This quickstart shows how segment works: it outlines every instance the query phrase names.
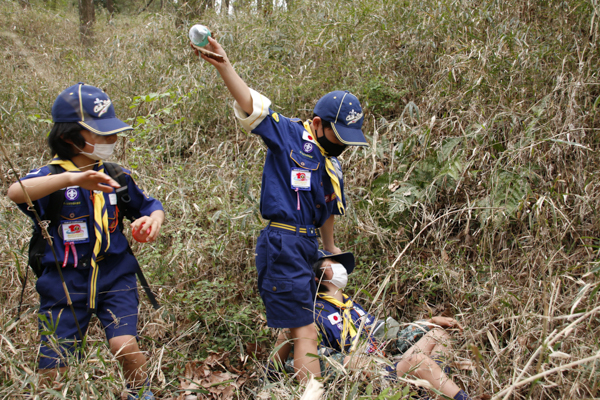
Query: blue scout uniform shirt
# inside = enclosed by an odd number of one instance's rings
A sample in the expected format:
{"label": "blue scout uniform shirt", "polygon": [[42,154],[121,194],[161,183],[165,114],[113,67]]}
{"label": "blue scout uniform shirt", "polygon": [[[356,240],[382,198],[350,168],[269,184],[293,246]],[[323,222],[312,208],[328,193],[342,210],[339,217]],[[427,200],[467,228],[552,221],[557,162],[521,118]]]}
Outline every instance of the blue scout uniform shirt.
{"label": "blue scout uniform shirt", "polygon": [[[325,300],[318,298],[315,304],[315,323],[322,337],[321,346],[343,353],[347,352],[350,348],[352,341],[350,337],[347,337],[342,350],[341,338],[343,325],[343,312],[336,306]],[[376,318],[369,314],[357,303],[353,301],[353,308],[351,311],[352,320],[357,330],[362,322],[361,318],[366,318],[362,334],[368,333],[376,322]],[[344,298],[347,302],[348,297],[344,294]]]}
{"label": "blue scout uniform shirt", "polygon": [[[248,116],[235,102],[234,111],[242,126],[247,130],[259,135],[268,148],[262,176],[261,198],[260,207],[262,217],[268,220],[295,225],[313,225],[320,228],[333,213],[339,215],[337,201],[331,181],[325,169],[325,158],[316,145],[316,140],[310,132],[306,131],[301,120],[287,118],[277,114],[270,107],[271,101],[252,89],[253,113]],[[342,191],[342,201],[345,207],[345,197],[343,193],[343,176],[338,159],[332,157]]]}
{"label": "blue scout uniform shirt", "polygon": [[[59,225],[47,228],[53,239],[54,246],[59,263],[63,264],[65,253],[64,232],[78,230],[82,234],[73,236],[78,258],[77,268],[89,268],[95,240],[92,195],[90,191],[79,187],[68,187],[65,191],[65,198],[61,212]],[[123,233],[119,230],[116,205],[116,195],[114,191],[110,194],[104,193],[109,222],[110,238],[110,248],[105,252],[105,243],[102,244],[99,259],[109,255],[124,254],[128,249],[128,242]],[[127,179],[128,193],[131,198],[129,208],[134,216],[138,218],[144,215],[148,215],[157,210],[163,210],[161,203],[157,200],[146,195],[135,183],[130,175],[130,171],[123,169]],[[38,169],[30,171],[22,180],[51,175],[48,165]],[[46,196],[36,201],[40,216],[42,220],[48,218],[44,214],[48,206],[50,196]],[[55,261],[47,243],[46,250],[41,261],[43,265],[54,265]],[[17,206],[34,221],[34,229],[40,229],[32,213],[25,202]],[[72,267],[74,263],[74,255],[70,249],[67,265]],[[87,229],[87,235],[82,231]]]}

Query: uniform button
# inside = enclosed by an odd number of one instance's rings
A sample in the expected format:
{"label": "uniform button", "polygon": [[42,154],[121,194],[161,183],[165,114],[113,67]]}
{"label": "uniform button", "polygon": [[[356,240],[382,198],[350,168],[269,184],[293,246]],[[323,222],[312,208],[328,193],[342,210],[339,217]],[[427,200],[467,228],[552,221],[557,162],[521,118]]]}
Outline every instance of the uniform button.
{"label": "uniform button", "polygon": [[316,208],[320,208],[320,205],[318,204],[317,203]]}
{"label": "uniform button", "polygon": [[301,162],[301,166],[305,166],[305,163],[303,162]]}
{"label": "uniform button", "polygon": [[323,182],[320,182],[321,186],[323,186]]}
{"label": "uniform button", "polygon": [[278,290],[277,289],[274,285],[272,289],[274,290],[272,291],[274,291]]}
{"label": "uniform button", "polygon": [[312,224],[315,225],[316,223],[315,219],[314,221],[313,219]]}

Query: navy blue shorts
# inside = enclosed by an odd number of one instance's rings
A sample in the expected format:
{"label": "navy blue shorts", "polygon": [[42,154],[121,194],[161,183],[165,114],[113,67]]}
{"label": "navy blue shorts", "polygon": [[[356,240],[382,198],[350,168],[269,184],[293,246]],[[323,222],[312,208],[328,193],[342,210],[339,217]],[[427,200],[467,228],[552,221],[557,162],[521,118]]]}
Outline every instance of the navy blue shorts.
{"label": "navy blue shorts", "polygon": [[[135,271],[137,267],[137,261],[133,255],[127,253],[123,255],[109,257],[99,262],[97,309],[97,315],[104,328],[107,339],[125,335],[137,336],[138,305],[139,301]],[[66,365],[65,354],[74,350],[74,338],[80,339],[73,315],[68,305],[59,275],[54,266],[47,269],[37,282],[36,288],[40,296],[39,326],[41,337],[39,368],[46,369]],[[87,311],[88,295],[88,281],[91,268],[77,268],[67,267],[62,270],[81,330],[85,336],[92,314]]]}
{"label": "navy blue shorts", "polygon": [[256,264],[258,275],[258,289],[266,309],[268,327],[276,328],[295,328],[305,326],[314,322],[314,301],[316,293],[316,287],[312,265],[318,259],[318,242],[316,237],[308,237],[267,227],[261,233],[257,241],[256,254]]}

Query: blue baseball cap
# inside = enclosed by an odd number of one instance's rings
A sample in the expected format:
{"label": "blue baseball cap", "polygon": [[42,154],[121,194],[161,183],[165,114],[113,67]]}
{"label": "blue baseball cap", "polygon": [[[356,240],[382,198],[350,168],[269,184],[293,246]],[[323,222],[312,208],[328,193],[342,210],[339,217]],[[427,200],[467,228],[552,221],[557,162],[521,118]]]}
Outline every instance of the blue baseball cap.
{"label": "blue baseball cap", "polygon": [[329,258],[333,259],[337,261],[343,265],[346,269],[348,274],[352,273],[355,267],[355,258],[352,252],[346,252],[335,254],[329,252],[324,250],[318,250],[319,256],[318,260]]}
{"label": "blue baseball cap", "polygon": [[83,83],[79,83],[68,88],[59,94],[53,105],[51,114],[54,122],[76,122],[84,128],[96,134],[106,136],[133,129],[131,126],[116,118],[114,108],[110,99],[107,94],[100,89]]}
{"label": "blue baseball cap", "polygon": [[368,145],[361,129],[364,121],[362,108],[357,98],[348,91],[334,91],[327,94],[320,99],[315,106],[314,110],[314,114],[323,120],[331,123],[336,136],[343,144],[354,146],[368,146]]}

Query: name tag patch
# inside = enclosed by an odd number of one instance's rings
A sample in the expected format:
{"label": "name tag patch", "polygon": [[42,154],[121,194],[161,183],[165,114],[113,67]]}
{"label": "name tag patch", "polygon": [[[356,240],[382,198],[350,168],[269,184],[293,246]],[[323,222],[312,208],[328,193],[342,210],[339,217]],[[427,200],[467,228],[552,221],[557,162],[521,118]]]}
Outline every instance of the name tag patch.
{"label": "name tag patch", "polygon": [[75,221],[62,221],[61,226],[62,227],[63,239],[64,242],[85,243],[89,242],[89,236],[87,224],[85,220],[77,220]]}
{"label": "name tag patch", "polygon": [[311,187],[311,171],[297,168],[293,168],[291,171],[291,188],[294,190],[299,190],[310,191]]}
{"label": "name tag patch", "polygon": [[109,201],[110,205],[116,205],[117,203],[117,197],[116,193],[111,193],[107,196],[109,197]]}

